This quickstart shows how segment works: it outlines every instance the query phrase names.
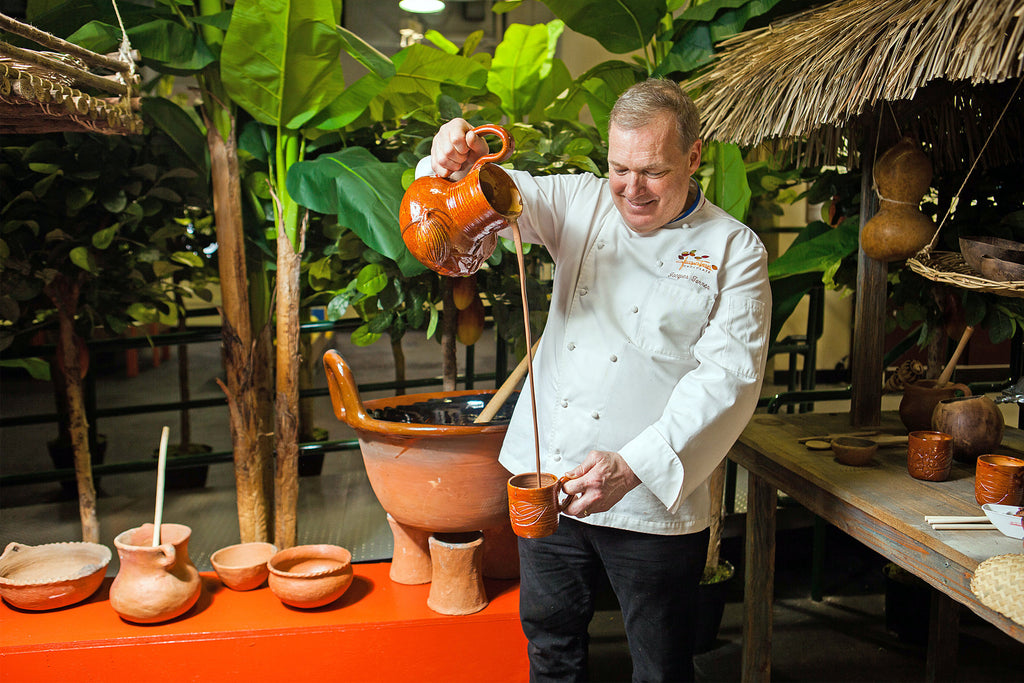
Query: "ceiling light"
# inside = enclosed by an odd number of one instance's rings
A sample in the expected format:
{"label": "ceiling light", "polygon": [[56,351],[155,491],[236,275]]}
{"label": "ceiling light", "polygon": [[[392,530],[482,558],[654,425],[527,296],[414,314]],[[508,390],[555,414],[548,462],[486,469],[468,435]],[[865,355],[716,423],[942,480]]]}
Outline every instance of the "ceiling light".
{"label": "ceiling light", "polygon": [[442,12],[445,8],[445,3],[441,0],[401,0],[398,5],[402,10],[413,13],[420,13],[422,14]]}

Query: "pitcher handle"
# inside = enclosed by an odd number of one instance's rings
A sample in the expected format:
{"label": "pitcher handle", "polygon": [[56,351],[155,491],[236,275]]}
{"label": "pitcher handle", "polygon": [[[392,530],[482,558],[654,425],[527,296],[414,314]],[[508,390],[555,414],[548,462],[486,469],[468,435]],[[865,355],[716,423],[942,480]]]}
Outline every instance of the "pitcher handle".
{"label": "pitcher handle", "polygon": [[512,154],[514,150],[514,140],[508,131],[504,128],[495,124],[484,124],[473,129],[473,132],[479,136],[486,134],[492,134],[496,135],[501,139],[502,145],[501,149],[497,152],[488,154],[483,156],[471,167],[475,169],[488,162],[499,163],[507,160]]}

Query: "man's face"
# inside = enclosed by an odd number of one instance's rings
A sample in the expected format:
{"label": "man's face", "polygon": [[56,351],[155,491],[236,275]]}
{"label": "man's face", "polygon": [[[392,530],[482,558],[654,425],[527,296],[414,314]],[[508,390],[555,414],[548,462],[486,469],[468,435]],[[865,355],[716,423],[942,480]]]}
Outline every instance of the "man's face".
{"label": "man's face", "polygon": [[656,230],[678,216],[686,208],[690,176],[696,171],[700,162],[701,144],[699,140],[687,151],[681,149],[676,132],[674,118],[666,111],[654,116],[648,124],[640,128],[627,130],[612,124],[609,130],[609,163],[610,189],[616,207],[629,227],[638,234]]}

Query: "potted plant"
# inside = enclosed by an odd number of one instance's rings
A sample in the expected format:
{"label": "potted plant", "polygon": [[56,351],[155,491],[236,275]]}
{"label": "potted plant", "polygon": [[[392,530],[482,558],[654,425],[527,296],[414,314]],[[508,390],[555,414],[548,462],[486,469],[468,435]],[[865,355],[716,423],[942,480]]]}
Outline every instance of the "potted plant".
{"label": "potted plant", "polygon": [[131,324],[169,321],[173,306],[172,291],[183,288],[165,277],[177,256],[165,252],[149,238],[181,207],[193,174],[174,169],[175,149],[154,137],[123,137],[67,133],[19,137],[16,144],[0,148],[6,172],[2,199],[4,246],[0,268],[8,320],[0,335],[0,348],[43,329],[54,330],[57,351],[54,365],[63,405],[58,435],[70,440],[73,447],[84,541],[98,542],[94,484],[91,473],[91,449],[83,392],[84,340],[101,328],[114,335],[124,334]]}

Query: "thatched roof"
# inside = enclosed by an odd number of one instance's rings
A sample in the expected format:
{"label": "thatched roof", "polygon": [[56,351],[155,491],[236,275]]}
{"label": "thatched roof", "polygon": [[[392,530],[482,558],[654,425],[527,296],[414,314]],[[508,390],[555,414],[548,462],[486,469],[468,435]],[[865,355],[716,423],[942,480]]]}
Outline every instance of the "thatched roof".
{"label": "thatched roof", "polygon": [[[741,33],[722,43],[720,56],[708,71],[685,86],[702,89],[696,100],[703,114],[704,136],[749,146],[767,141],[794,140],[805,162],[849,161],[862,131],[888,116],[901,130],[933,145],[933,163],[940,167],[959,168],[972,160],[1024,73],[1024,0],[840,0],[793,16],[764,28]],[[1000,123],[999,140],[991,143],[984,162],[991,166],[1024,156],[1024,93],[1018,90],[1011,108]]]}
{"label": "thatched roof", "polygon": [[67,42],[0,13],[0,29],[34,42],[50,50],[32,50],[18,47],[0,39],[0,134],[88,131],[112,134],[142,133],[142,121],[133,110],[133,103],[137,103],[138,81],[131,58],[118,58],[99,55]]}

